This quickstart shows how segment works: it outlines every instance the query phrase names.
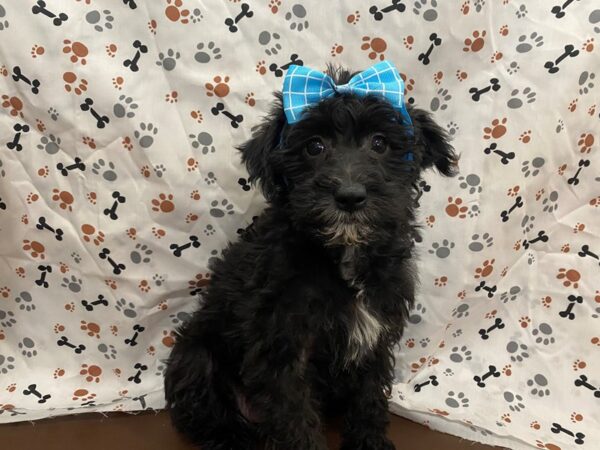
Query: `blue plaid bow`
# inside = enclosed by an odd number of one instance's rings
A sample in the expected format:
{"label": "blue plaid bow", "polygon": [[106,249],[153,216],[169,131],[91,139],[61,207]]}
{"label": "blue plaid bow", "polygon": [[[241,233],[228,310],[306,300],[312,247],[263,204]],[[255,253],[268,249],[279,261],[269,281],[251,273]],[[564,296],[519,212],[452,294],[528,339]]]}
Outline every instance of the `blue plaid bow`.
{"label": "blue plaid bow", "polygon": [[336,86],[333,79],[328,75],[316,70],[303,66],[291,65],[285,76],[282,90],[284,111],[289,125],[299,121],[303,112],[307,107],[336,94],[351,93],[359,96],[376,95],[383,97],[392,104],[394,108],[400,112],[406,124],[412,126],[411,120],[404,103],[404,83],[397,70],[389,61],[383,61],[352,77],[347,84]]}

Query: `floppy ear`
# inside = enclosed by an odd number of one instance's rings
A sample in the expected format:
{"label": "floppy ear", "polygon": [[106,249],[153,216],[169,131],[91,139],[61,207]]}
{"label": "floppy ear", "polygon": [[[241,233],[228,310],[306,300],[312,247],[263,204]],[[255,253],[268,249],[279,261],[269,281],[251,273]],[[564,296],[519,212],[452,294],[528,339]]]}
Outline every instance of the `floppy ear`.
{"label": "floppy ear", "polygon": [[275,93],[276,99],[270,113],[254,131],[251,139],[237,148],[242,154],[242,161],[246,166],[249,176],[250,182],[258,182],[266,199],[270,201],[275,199],[281,192],[284,186],[283,178],[277,174],[273,162],[273,155],[280,143],[282,131],[286,121],[282,105],[281,97],[281,93]]}
{"label": "floppy ear", "polygon": [[408,108],[415,130],[416,145],[421,148],[422,156],[421,165],[424,170],[434,165],[443,175],[450,176],[454,176],[458,170],[458,157],[455,152],[453,147],[449,144],[450,137],[432,118],[430,113],[417,108]]}

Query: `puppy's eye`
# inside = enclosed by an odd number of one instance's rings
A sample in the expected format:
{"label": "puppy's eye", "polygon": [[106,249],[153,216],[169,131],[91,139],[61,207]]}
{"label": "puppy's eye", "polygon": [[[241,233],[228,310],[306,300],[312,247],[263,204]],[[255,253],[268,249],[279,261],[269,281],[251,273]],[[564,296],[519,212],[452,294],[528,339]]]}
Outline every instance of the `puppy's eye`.
{"label": "puppy's eye", "polygon": [[325,146],[323,142],[319,139],[314,139],[310,141],[309,141],[306,147],[306,153],[310,156],[315,157],[319,155],[325,151]]}
{"label": "puppy's eye", "polygon": [[377,135],[372,138],[371,147],[371,149],[377,153],[382,154],[387,150],[387,143],[386,139],[382,136],[381,135]]}

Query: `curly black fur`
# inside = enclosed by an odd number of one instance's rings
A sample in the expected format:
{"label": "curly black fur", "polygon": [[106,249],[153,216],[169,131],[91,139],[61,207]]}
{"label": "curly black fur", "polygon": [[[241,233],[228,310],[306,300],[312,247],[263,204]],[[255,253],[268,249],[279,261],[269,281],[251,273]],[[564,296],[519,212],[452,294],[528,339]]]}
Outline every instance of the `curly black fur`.
{"label": "curly black fur", "polygon": [[[398,343],[413,299],[416,277],[411,255],[416,229],[413,217],[415,186],[422,170],[434,165],[443,175],[453,175],[457,159],[445,133],[422,109],[408,109],[414,125],[412,131],[402,124],[399,114],[383,99],[345,95],[326,99],[310,109],[297,124],[287,126],[278,93],[273,110],[250,141],[241,146],[242,157],[252,180],[258,182],[270,204],[241,240],[230,245],[212,267],[213,277],[200,308],[181,329],[169,362],[165,383],[167,401],[175,426],[205,450],[250,450],[264,440],[270,448],[285,450],[323,450],[327,449],[321,428],[323,417],[338,413],[344,417],[343,450],[389,450],[395,447],[384,435],[387,424],[387,397],[393,380],[393,347]],[[339,189],[349,184],[365,186],[367,197],[359,210],[341,211],[335,197]],[[306,152],[307,141],[319,136],[326,148],[322,154],[312,156]],[[384,136],[387,147],[383,154],[371,150],[372,136]],[[346,83],[352,74],[339,69],[333,73],[338,84]],[[413,152],[413,160],[405,159],[406,152]]]}

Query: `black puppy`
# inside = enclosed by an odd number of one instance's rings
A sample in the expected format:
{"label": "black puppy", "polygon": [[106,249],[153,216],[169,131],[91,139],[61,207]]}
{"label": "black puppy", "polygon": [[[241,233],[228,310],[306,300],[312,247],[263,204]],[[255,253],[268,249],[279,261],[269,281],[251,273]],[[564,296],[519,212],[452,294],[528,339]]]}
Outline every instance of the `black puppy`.
{"label": "black puppy", "polygon": [[[411,255],[417,228],[414,222],[415,186],[422,170],[434,165],[443,175],[453,175],[457,159],[446,134],[423,110],[408,108],[413,126],[407,125],[388,101],[372,95],[359,96],[350,93],[331,96],[307,109],[299,122],[287,125],[279,93],[272,112],[250,141],[239,148],[252,181],[258,181],[270,205],[238,242],[230,245],[212,268],[212,279],[200,308],[181,329],[169,363],[165,381],[166,397],[175,426],[204,450],[249,450],[264,442],[273,450],[327,450],[322,428],[322,420],[330,415],[343,415],[344,422],[342,450],[389,450],[395,447],[386,437],[387,401],[393,379],[393,349],[400,340],[406,318],[413,303],[416,277]],[[345,70],[329,70],[337,85],[347,83],[352,75]]]}

